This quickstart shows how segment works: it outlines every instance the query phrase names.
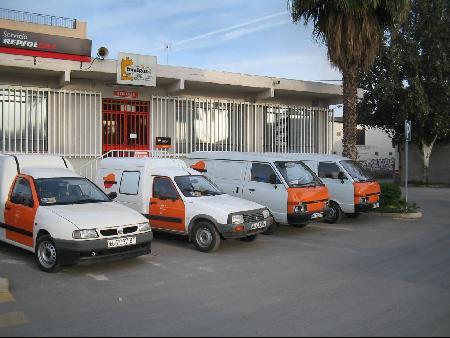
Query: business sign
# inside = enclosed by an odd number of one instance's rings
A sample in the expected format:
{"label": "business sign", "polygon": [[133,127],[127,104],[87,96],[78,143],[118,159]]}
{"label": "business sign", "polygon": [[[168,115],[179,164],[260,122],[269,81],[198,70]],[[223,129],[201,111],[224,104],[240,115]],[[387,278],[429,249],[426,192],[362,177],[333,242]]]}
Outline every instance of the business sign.
{"label": "business sign", "polygon": [[[50,53],[55,53],[55,58],[65,58],[60,56],[69,55],[80,56],[86,58],[86,57],[90,58],[92,50],[92,41],[85,39],[70,38],[36,33],[19,31],[4,29],[0,29],[0,47],[2,52],[8,52],[7,49],[16,50],[32,51],[35,52],[34,56],[52,57]],[[31,55],[33,54],[27,53],[23,55]],[[20,53],[11,53],[15,55]],[[38,54],[40,53],[48,53],[46,54]]]}
{"label": "business sign", "polygon": [[156,87],[156,72],[157,58],[152,56],[146,56],[124,53],[119,53],[117,68],[117,83],[123,85],[145,86]]}
{"label": "business sign", "polygon": [[171,147],[171,138],[167,137],[157,137],[156,140],[156,148],[159,149],[170,149]]}
{"label": "business sign", "polygon": [[114,93],[114,97],[124,98],[133,99],[138,99],[139,97],[139,93],[135,91],[131,91],[115,90]]}

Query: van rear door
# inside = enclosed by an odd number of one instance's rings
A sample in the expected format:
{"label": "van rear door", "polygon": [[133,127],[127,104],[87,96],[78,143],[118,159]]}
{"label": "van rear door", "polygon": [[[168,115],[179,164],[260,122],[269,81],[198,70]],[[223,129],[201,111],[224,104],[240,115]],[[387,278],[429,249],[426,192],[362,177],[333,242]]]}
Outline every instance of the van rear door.
{"label": "van rear door", "polygon": [[246,162],[221,160],[219,161],[215,161],[215,167],[214,173],[209,176],[211,180],[219,186],[223,192],[236,197],[242,198],[243,196],[244,181],[247,163]]}

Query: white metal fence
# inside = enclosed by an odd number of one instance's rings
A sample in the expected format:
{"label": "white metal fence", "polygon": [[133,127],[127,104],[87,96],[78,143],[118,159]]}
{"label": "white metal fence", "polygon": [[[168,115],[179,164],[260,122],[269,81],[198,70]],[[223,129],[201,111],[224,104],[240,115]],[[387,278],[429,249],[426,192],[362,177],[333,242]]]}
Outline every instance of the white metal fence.
{"label": "white metal fence", "polygon": [[70,157],[93,157],[101,155],[101,132],[102,124],[101,97],[100,93],[43,89],[37,88],[0,86],[0,152],[29,153],[47,153],[58,154]]}
{"label": "white metal fence", "polygon": [[155,137],[168,137],[172,138],[174,152],[181,153],[190,153],[194,151],[276,152],[330,153],[332,146],[332,112],[325,108],[262,104],[186,98],[153,97],[151,107],[151,149],[155,149]]}

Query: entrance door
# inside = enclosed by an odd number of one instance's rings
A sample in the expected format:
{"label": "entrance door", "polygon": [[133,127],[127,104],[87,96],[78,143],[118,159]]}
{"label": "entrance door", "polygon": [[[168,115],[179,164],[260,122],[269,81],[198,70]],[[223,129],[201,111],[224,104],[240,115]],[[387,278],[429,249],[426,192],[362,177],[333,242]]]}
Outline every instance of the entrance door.
{"label": "entrance door", "polygon": [[15,182],[8,201],[6,203],[4,217],[7,229],[6,234],[6,239],[10,240],[29,247],[33,247],[33,233],[35,218],[38,206],[36,195],[32,187],[32,181],[30,178],[23,176],[18,176]]}
{"label": "entrance door", "polygon": [[148,151],[150,148],[150,103],[142,101],[103,99],[103,153],[113,150],[122,151],[130,150],[141,151]]}
{"label": "entrance door", "polygon": [[150,222],[152,227],[165,230],[183,233],[186,233],[185,220],[185,205],[171,179],[167,177],[155,177],[153,181],[153,196],[150,202]]}

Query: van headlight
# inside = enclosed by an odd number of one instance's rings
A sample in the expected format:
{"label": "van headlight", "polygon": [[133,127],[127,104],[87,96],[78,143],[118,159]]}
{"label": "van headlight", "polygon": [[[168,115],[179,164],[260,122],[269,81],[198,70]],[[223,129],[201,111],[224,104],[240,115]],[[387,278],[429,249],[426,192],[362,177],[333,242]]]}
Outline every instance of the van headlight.
{"label": "van headlight", "polygon": [[265,219],[269,218],[271,215],[270,211],[266,209],[267,210],[263,210],[262,214]]}
{"label": "van headlight", "polygon": [[94,239],[99,237],[97,231],[92,229],[93,230],[77,230],[73,232],[73,238],[76,239],[80,240],[81,239]]}
{"label": "van headlight", "polygon": [[299,214],[302,213],[306,213],[307,211],[307,205],[305,204],[301,204],[297,206],[296,206],[294,210],[296,214],[297,213]]}
{"label": "van headlight", "polygon": [[243,224],[244,222],[244,216],[242,215],[232,215],[231,221],[233,225]]}
{"label": "van headlight", "polygon": [[147,223],[141,223],[138,225],[139,229],[139,232],[146,232],[151,231],[151,227],[149,222],[145,222]]}

